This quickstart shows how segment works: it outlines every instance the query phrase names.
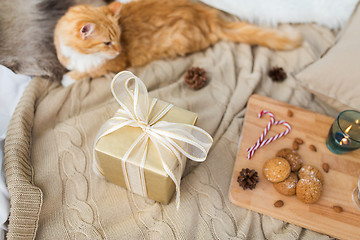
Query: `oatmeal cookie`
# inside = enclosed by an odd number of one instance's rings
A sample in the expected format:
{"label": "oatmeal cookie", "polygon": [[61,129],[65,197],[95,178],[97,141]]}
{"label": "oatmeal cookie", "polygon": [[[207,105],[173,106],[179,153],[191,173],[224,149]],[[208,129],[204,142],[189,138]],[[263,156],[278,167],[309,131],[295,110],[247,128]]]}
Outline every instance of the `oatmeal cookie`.
{"label": "oatmeal cookie", "polygon": [[289,196],[295,195],[296,191],[296,187],[298,180],[296,173],[290,173],[289,177],[283,181],[276,183],[273,184],[274,188],[280,193],[284,195]]}
{"label": "oatmeal cookie", "polygon": [[302,166],[298,172],[298,176],[300,179],[305,177],[308,176],[312,176],[318,179],[319,179],[322,184],[324,183],[324,178],[321,172],[315,167],[311,165],[304,165],[303,168]]}
{"label": "oatmeal cookie", "polygon": [[301,168],[303,161],[300,155],[294,150],[289,148],[285,148],[280,150],[279,150],[276,155],[276,157],[281,157],[285,159],[290,163],[291,169],[293,172],[297,171]]}
{"label": "oatmeal cookie", "polygon": [[312,176],[304,176],[306,177],[300,179],[297,184],[296,191],[296,196],[303,202],[308,204],[313,203],[319,200],[322,192],[322,184],[319,179],[316,178]]}
{"label": "oatmeal cookie", "polygon": [[276,157],[271,159],[266,162],[265,163],[263,167],[263,173],[267,180],[271,182],[280,182],[286,179],[290,174],[291,170],[289,162],[286,159],[278,157]]}

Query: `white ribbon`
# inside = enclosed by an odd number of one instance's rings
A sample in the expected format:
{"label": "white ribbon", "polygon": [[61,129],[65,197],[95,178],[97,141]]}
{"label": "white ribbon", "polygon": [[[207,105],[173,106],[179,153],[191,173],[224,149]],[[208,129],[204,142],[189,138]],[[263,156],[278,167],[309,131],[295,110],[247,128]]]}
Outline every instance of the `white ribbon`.
{"label": "white ribbon", "polygon": [[[153,115],[156,115],[151,119],[149,118],[158,99],[154,99],[149,105],[149,99],[147,90],[145,84],[137,77],[128,71],[124,71],[117,74],[114,78],[111,84],[111,88],[113,95],[121,107],[116,113],[114,117],[105,122],[101,128],[95,140],[95,145],[103,137],[125,126],[136,127],[141,128],[143,131],[127,151],[122,158],[122,167],[127,189],[133,192],[146,197],[147,193],[144,175],[144,166],[146,161],[147,151],[149,140],[153,143],[157,149],[161,160],[162,166],[175,184],[176,190],[176,205],[179,206],[180,200],[180,181],[186,161],[182,156],[183,155],[194,161],[201,162],[205,160],[208,152],[212,144],[212,139],[210,135],[200,128],[188,124],[159,121],[174,105],[169,104]],[[101,171],[96,158],[94,158],[94,169]],[[129,160],[138,164],[126,164]],[[174,164],[174,155],[177,162],[177,164]],[[173,165],[179,165],[173,170]]]}

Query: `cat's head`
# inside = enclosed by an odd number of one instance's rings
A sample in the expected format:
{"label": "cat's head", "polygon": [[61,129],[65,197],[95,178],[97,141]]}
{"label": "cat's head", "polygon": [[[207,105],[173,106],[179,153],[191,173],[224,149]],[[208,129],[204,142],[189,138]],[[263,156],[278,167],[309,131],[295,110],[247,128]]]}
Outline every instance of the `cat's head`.
{"label": "cat's head", "polygon": [[121,3],[115,2],[106,6],[99,7],[95,7],[87,5],[80,5],[72,7],[59,21],[56,28],[55,33],[62,43],[76,51],[83,54],[93,54],[98,53],[109,58],[115,58],[121,51],[121,44],[120,46],[121,31],[118,22],[120,15]]}

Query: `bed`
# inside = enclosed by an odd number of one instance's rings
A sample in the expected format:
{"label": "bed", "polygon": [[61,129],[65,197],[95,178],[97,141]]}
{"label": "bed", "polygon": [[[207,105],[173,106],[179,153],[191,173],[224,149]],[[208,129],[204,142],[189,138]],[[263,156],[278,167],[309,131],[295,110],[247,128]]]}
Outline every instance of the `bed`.
{"label": "bed", "polygon": [[[213,145],[205,162],[197,163],[188,160],[181,184],[181,206],[176,210],[174,197],[167,206],[137,195],[97,177],[92,168],[92,155],[94,139],[101,125],[120,107],[111,94],[110,83],[115,74],[111,73],[95,79],[87,79],[64,88],[56,78],[61,72],[61,67],[40,69],[35,56],[27,61],[37,67],[15,68],[16,72],[32,76],[16,107],[7,130],[4,152],[4,168],[10,201],[10,214],[8,224],[7,239],[327,239],[331,237],[236,206],[229,201],[228,194],[232,173],[249,97],[255,93],[334,117],[343,109],[360,109],[360,73],[357,62],[360,56],[359,40],[360,10],[358,6],[344,28],[338,31],[315,23],[300,23],[293,25],[304,35],[304,43],[300,48],[289,51],[274,51],[264,47],[226,42],[220,42],[201,52],[170,60],[166,59],[152,62],[146,66],[128,69],[145,82],[151,97],[155,97],[199,114],[196,125],[210,133],[214,140]],[[208,75],[208,84],[195,92],[184,83],[184,75],[189,67],[202,67]],[[288,75],[285,81],[275,83],[267,73],[274,67],[282,67]]]}

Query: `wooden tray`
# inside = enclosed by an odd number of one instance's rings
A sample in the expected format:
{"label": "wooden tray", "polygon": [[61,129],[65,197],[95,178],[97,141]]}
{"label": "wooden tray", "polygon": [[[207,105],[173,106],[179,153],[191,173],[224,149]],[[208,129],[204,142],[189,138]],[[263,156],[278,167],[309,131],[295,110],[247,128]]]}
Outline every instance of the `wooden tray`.
{"label": "wooden tray", "polygon": [[[326,116],[258,95],[252,95],[249,101],[241,138],[240,146],[234,168],[229,194],[230,201],[239,206],[309,229],[343,239],[360,239],[360,211],[352,201],[352,193],[357,184],[357,180],[360,174],[360,150],[344,155],[335,155],[326,148],[325,140],[329,129],[334,119]],[[275,156],[276,152],[285,147],[292,148],[293,140],[298,137],[304,140],[304,144],[300,145],[298,152],[302,157],[305,164],[310,164],[318,168],[323,174],[325,182],[320,200],[312,204],[304,204],[295,196],[285,196],[280,194],[273,188],[272,184],[263,177],[262,168],[265,161]],[[247,149],[256,142],[270,119],[268,115],[264,115],[260,120],[257,116],[263,110],[271,111],[277,120],[285,120],[293,127],[289,134],[258,149],[250,160],[247,159]],[[237,178],[242,168],[254,169],[258,172],[260,181],[254,190],[243,190],[237,182]],[[285,127],[281,125],[271,127],[266,139],[283,131]],[[338,204],[345,210],[340,213],[335,212],[331,207]],[[329,163],[330,171],[326,174],[322,169],[322,163]],[[283,200],[284,206],[276,209],[273,204],[278,200]],[[309,149],[310,144],[316,145],[317,153]],[[292,117],[286,116],[289,109],[294,113]]]}

